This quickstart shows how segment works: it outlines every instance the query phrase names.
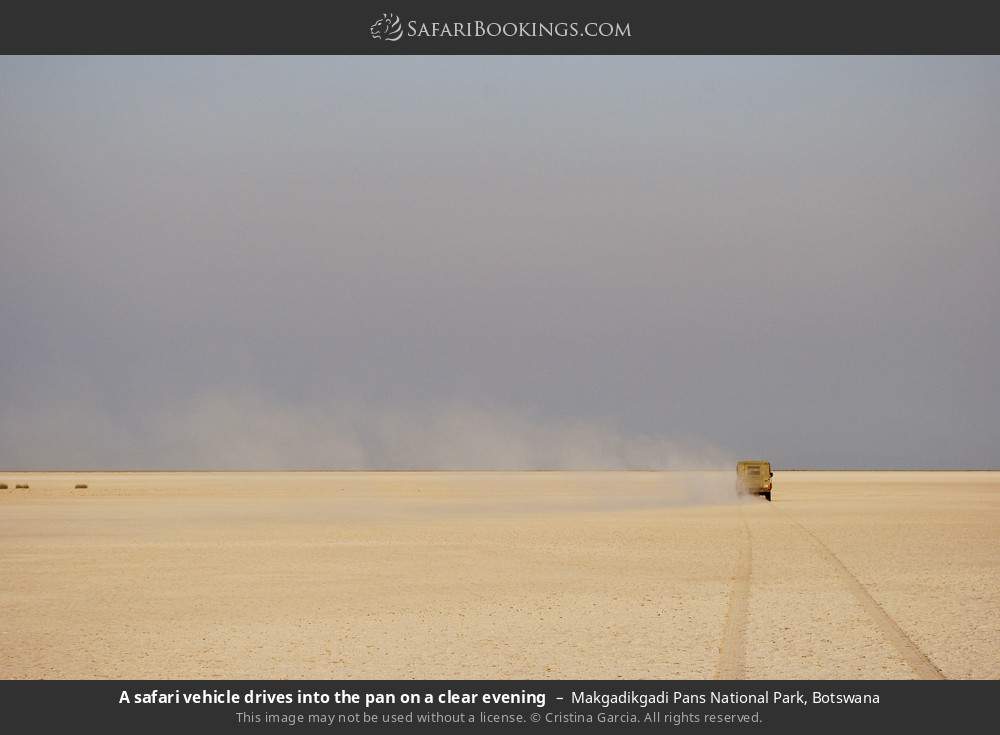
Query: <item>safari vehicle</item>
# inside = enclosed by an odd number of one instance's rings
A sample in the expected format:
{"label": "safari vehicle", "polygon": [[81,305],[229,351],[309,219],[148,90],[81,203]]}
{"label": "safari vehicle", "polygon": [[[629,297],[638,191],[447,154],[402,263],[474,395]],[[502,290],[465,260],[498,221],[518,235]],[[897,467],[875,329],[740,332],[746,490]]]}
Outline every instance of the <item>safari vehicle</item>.
{"label": "safari vehicle", "polygon": [[773,473],[769,462],[758,460],[745,460],[737,463],[737,486],[741,491],[752,494],[763,495],[769,502],[771,499],[772,481]]}

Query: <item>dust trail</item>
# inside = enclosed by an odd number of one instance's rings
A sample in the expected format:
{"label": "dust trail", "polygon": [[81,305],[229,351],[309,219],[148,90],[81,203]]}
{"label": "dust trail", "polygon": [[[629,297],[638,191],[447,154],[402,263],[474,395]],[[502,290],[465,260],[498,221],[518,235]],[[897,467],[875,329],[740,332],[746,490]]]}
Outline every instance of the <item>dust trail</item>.
{"label": "dust trail", "polygon": [[741,504],[737,510],[741,528],[741,541],[739,545],[722,636],[716,678],[723,680],[741,679],[745,677],[746,642],[752,562],[752,535]]}
{"label": "dust trail", "polygon": [[[304,403],[289,403],[252,389],[213,391],[147,408],[140,424],[108,410],[97,395],[28,406],[0,405],[0,468],[45,470],[72,469],[118,470],[143,469],[237,470],[340,469],[501,470],[699,470],[732,466],[732,458],[709,442],[682,434],[644,434],[605,418],[566,419],[540,415],[531,408],[475,402],[392,405],[343,401],[335,397]],[[694,495],[719,494],[701,478],[688,483]]]}
{"label": "dust trail", "polygon": [[891,616],[885,610],[835,553],[812,531],[784,511],[779,511],[809,538],[820,553],[831,565],[882,634],[885,639],[897,652],[920,679],[940,680],[946,678],[939,668],[926,656]]}

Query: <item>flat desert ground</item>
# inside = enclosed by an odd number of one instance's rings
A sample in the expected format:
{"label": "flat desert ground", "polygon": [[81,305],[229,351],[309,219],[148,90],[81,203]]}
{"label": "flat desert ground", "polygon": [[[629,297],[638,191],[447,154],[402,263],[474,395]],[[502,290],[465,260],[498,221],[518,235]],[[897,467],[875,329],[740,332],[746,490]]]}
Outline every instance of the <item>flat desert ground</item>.
{"label": "flat desert ground", "polygon": [[730,476],[658,472],[0,473],[0,582],[0,678],[1000,678],[1000,472],[776,472],[774,502],[729,497]]}

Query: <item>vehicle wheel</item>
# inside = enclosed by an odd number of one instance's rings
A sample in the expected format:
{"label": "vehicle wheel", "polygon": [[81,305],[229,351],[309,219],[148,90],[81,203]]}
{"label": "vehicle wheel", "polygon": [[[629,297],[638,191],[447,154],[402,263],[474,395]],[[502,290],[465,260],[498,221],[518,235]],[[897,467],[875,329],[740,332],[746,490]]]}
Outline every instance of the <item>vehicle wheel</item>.
{"label": "vehicle wheel", "polygon": [[772,492],[768,491],[763,493],[764,498],[768,501],[770,502],[771,500],[771,493]]}

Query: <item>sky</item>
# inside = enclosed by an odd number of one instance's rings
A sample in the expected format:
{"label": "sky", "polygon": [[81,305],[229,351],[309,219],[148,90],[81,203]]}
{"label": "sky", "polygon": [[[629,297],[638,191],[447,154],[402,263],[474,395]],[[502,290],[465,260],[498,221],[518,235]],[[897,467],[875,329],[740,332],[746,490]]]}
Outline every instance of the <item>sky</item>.
{"label": "sky", "polygon": [[745,457],[769,458],[778,468],[1000,467],[1000,133],[1000,59],[987,57],[121,57],[0,57],[0,468],[541,468],[714,466]]}

